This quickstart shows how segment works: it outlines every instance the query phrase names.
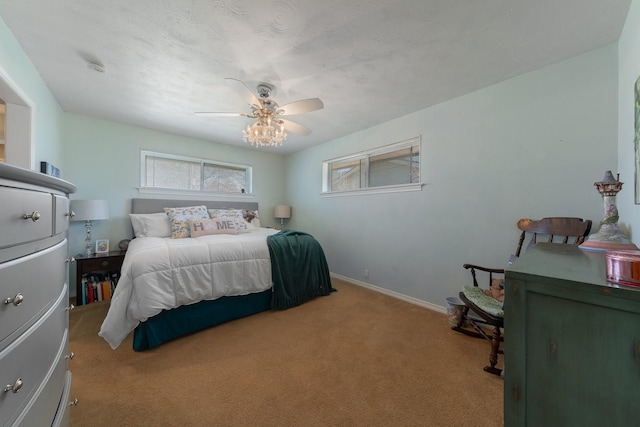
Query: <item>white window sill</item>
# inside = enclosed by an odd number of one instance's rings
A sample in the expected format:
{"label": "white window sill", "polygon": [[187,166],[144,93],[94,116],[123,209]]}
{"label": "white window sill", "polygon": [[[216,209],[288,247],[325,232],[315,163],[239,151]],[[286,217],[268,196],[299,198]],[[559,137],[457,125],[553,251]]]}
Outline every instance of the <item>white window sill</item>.
{"label": "white window sill", "polygon": [[344,191],[326,192],[322,192],[321,195],[323,197],[334,197],[349,196],[370,194],[394,193],[416,191],[420,191],[425,184],[423,183],[416,183],[414,184],[409,184],[394,186],[376,187],[353,190]]}
{"label": "white window sill", "polygon": [[208,192],[193,190],[163,189],[163,188],[136,187],[140,194],[158,194],[171,195],[192,196],[196,196],[200,198],[223,199],[227,200],[232,199],[251,200],[255,199],[255,195],[247,193],[222,193]]}

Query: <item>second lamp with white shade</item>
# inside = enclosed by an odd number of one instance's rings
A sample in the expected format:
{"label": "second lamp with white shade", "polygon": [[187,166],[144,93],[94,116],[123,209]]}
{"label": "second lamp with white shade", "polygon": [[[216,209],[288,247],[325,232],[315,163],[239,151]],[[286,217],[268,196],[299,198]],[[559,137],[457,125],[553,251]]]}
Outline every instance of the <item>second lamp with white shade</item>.
{"label": "second lamp with white shade", "polygon": [[287,205],[277,205],[274,210],[274,216],[276,219],[280,219],[281,227],[282,227],[284,223],[284,219],[289,219],[291,216],[291,206]]}
{"label": "second lamp with white shade", "polygon": [[108,204],[106,200],[72,200],[70,204],[71,210],[73,213],[72,221],[85,221],[85,226],[86,232],[84,244],[84,251],[83,255],[88,256],[92,256],[92,240],[91,233],[92,225],[91,221],[102,220],[109,219],[109,215]]}

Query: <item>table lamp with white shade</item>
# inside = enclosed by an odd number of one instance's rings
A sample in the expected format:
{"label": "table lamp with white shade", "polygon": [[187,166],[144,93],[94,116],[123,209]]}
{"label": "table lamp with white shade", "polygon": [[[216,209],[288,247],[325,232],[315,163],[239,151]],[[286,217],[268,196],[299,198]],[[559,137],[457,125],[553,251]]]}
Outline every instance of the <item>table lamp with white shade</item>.
{"label": "table lamp with white shade", "polygon": [[280,219],[281,227],[282,227],[284,223],[284,219],[287,219],[291,217],[291,207],[287,205],[277,205],[274,210],[274,217],[278,219]]}
{"label": "table lamp with white shade", "polygon": [[85,221],[85,227],[86,231],[84,249],[83,255],[88,256],[92,256],[92,242],[91,233],[92,225],[91,221],[102,220],[109,219],[108,204],[106,200],[71,200],[70,205],[73,214],[72,221]]}

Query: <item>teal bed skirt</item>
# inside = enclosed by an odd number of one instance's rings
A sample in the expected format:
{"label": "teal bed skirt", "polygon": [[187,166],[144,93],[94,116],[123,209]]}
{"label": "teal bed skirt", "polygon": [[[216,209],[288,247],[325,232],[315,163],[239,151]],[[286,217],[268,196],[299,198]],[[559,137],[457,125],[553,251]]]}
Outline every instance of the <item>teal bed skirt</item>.
{"label": "teal bed skirt", "polygon": [[204,301],[164,311],[140,324],[134,331],[133,345],[134,351],[142,351],[156,347],[168,341],[229,321],[272,309],[277,310],[285,310],[302,304],[318,296],[326,296],[335,290],[331,284],[329,269],[321,246],[310,234],[292,230],[283,230],[266,238],[271,260],[273,287],[260,293]]}
{"label": "teal bed skirt", "polygon": [[134,351],[142,351],[156,347],[171,340],[232,320],[248,316],[271,309],[272,290],[269,289],[260,293],[251,294],[242,296],[224,297],[214,300],[202,301],[198,303],[163,311],[157,315],[138,325],[134,332],[133,347]]}

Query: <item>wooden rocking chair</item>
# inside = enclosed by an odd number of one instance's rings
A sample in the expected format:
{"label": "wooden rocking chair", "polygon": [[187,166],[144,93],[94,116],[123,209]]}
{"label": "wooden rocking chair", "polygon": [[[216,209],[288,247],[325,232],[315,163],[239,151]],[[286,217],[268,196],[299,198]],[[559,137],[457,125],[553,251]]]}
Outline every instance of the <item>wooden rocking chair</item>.
{"label": "wooden rocking chair", "polygon": [[[498,354],[504,354],[500,344],[503,340],[502,332],[504,325],[502,302],[491,295],[491,287],[496,288],[503,280],[505,269],[489,268],[471,264],[463,264],[464,268],[470,270],[473,281],[473,286],[465,286],[458,296],[465,304],[456,325],[452,329],[474,337],[485,338],[491,343],[491,349],[489,357],[489,366],[484,367],[484,371],[497,375],[502,375],[502,370],[496,367],[498,360]],[[546,242],[578,245],[582,243],[588,235],[592,224],[591,220],[584,220],[580,218],[564,217],[548,217],[540,220],[522,219],[517,222],[517,227],[522,231],[512,260],[520,256],[525,240],[529,237],[529,242],[526,248],[536,243],[539,236],[546,236]],[[483,272],[483,276],[488,277],[487,288],[480,287],[476,275],[477,270]],[[466,329],[468,324],[474,329]]]}

